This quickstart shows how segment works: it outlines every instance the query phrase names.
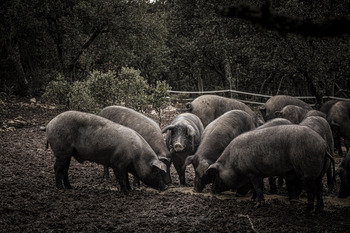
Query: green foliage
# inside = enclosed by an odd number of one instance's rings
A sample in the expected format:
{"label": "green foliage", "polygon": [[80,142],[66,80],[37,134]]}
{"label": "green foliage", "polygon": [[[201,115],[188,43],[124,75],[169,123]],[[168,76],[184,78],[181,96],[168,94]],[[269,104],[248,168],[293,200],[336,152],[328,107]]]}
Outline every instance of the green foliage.
{"label": "green foliage", "polygon": [[156,86],[151,88],[152,92],[150,96],[151,97],[150,100],[152,105],[156,110],[160,112],[160,108],[165,104],[169,104],[170,102],[170,101],[169,95],[167,91],[172,89],[171,88],[166,82],[167,81],[157,81],[156,84]]}
{"label": "green foliage", "polygon": [[123,67],[118,75],[113,71],[102,72],[100,71],[95,71],[91,72],[85,81],[75,81],[71,86],[61,74],[54,80],[49,83],[43,96],[44,100],[52,103],[65,105],[69,109],[88,112],[96,112],[104,107],[111,105],[123,105],[141,111],[145,105],[152,105],[159,114],[162,104],[170,102],[168,96],[167,90],[170,90],[170,86],[164,81],[157,81],[155,87],[151,87],[141,75],[139,70]]}
{"label": "green foliage", "polygon": [[107,106],[112,105],[118,102],[118,81],[117,77],[116,72],[112,71],[108,71],[104,73],[100,71],[95,71],[91,72],[86,82],[86,85],[88,88],[91,96],[98,105],[102,108]]}
{"label": "green foliage", "polygon": [[93,97],[92,96],[90,91],[86,82],[82,81],[75,81],[72,86],[71,89],[70,93],[68,94],[69,104],[69,109],[79,111],[96,113],[98,110],[97,104]]}
{"label": "green foliage", "polygon": [[152,105],[152,106],[158,114],[159,122],[160,125],[161,123],[161,108],[165,105],[170,104],[170,97],[168,93],[168,90],[171,90],[171,87],[165,82],[167,81],[157,81],[155,87],[151,87],[151,94],[149,97],[150,102]]}
{"label": "green foliage", "polygon": [[71,86],[70,85],[65,79],[62,75],[59,74],[55,80],[50,81],[46,87],[45,92],[42,96],[44,100],[55,104],[64,105],[68,106],[68,95],[71,90]]}
{"label": "green foliage", "polygon": [[119,75],[120,80],[118,85],[118,89],[119,93],[118,100],[123,103],[125,106],[139,110],[141,110],[143,106],[147,104],[149,100],[148,95],[150,88],[146,80],[140,75],[140,71],[132,68],[127,68],[123,67]]}

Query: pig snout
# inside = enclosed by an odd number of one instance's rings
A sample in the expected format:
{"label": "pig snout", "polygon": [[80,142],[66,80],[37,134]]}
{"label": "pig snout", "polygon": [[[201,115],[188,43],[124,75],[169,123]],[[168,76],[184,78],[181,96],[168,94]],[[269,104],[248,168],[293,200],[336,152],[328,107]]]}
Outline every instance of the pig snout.
{"label": "pig snout", "polygon": [[184,150],[184,146],[180,143],[176,143],[174,146],[174,150],[177,152],[182,152]]}

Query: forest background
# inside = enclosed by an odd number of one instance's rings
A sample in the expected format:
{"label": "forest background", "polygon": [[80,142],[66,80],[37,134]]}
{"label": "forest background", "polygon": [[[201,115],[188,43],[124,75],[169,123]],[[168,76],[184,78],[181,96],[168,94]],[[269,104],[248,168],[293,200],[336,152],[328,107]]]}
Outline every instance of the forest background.
{"label": "forest background", "polygon": [[[310,36],[267,29],[244,19],[224,17],[217,12],[218,6],[238,6],[243,5],[259,9],[266,3],[262,0],[157,0],[153,1],[139,0],[2,0],[0,6],[0,92],[25,96],[44,96],[49,100],[70,106],[80,110],[91,110],[111,104],[122,102],[131,107],[138,107],[150,100],[155,108],[166,100],[166,90],[196,91],[229,89],[268,95],[286,94],[296,96],[315,96],[319,103],[325,95],[350,98],[350,34],[343,34],[332,36]],[[350,2],[346,0],[269,0],[271,12],[305,22],[321,23],[336,18],[350,16]]]}

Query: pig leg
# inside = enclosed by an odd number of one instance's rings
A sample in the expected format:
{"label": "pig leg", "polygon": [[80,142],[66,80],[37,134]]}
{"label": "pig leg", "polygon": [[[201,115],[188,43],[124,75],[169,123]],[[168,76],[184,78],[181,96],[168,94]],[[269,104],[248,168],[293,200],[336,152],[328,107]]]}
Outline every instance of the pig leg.
{"label": "pig leg", "polygon": [[343,156],[341,145],[341,141],[339,136],[335,136],[337,137],[334,137],[334,149],[335,147],[338,152],[338,154],[340,157],[344,157]]}
{"label": "pig leg", "polygon": [[103,178],[108,179],[109,177],[109,167],[108,166],[104,166]]}
{"label": "pig leg", "polygon": [[333,175],[332,171],[332,167],[331,164],[327,170],[327,186],[329,191],[333,191],[334,190]]}
{"label": "pig leg", "polygon": [[181,186],[185,186],[186,185],[185,176],[185,169],[183,169],[184,159],[180,158],[180,156],[174,156],[172,161],[173,161],[174,166],[179,176],[180,184]]}
{"label": "pig leg", "polygon": [[322,179],[318,179],[316,182],[316,196],[317,200],[315,212],[318,213],[323,212],[324,206],[323,198],[322,196],[323,192],[323,188]]}
{"label": "pig leg", "polygon": [[347,151],[348,153],[350,146],[350,138],[345,137],[344,139],[344,143]]}
{"label": "pig leg", "polygon": [[69,182],[68,175],[68,170],[71,158],[71,156],[67,157],[69,158],[60,159],[56,158],[56,161],[54,165],[55,177],[56,183],[56,187],[59,189],[63,189],[62,180],[64,181],[64,184],[67,189],[71,189],[72,188]]}
{"label": "pig leg", "polygon": [[307,205],[306,212],[309,212],[313,210],[314,208],[315,192],[316,194],[317,188],[315,182],[310,180],[306,180],[305,183],[305,184],[307,195],[308,200]]}
{"label": "pig leg", "polygon": [[275,179],[274,177],[268,177],[268,179],[270,187],[270,194],[277,194],[277,188],[276,184]]}
{"label": "pig leg", "polygon": [[256,193],[257,198],[257,202],[256,207],[262,206],[264,202],[263,187],[264,187],[263,178],[259,176],[255,175],[254,175],[250,177],[251,183],[252,183]]}
{"label": "pig leg", "polygon": [[128,179],[128,174],[126,170],[122,169],[118,169],[113,167],[113,171],[115,175],[116,179],[120,186],[120,191],[124,193],[126,195],[128,195],[129,191],[128,185],[130,188],[130,185]]}

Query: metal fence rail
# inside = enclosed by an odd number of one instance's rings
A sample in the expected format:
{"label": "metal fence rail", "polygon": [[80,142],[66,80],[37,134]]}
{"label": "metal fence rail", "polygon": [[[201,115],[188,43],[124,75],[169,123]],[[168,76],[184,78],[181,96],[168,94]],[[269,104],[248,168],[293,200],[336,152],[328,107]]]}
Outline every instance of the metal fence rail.
{"label": "metal fence rail", "polygon": [[[234,98],[242,102],[251,104],[260,105],[264,104],[266,101],[265,102],[261,102],[257,101],[255,97],[265,98],[269,98],[273,96],[269,95],[266,95],[247,92],[232,90],[226,90],[206,91],[178,91],[168,90],[169,95],[170,94],[189,94],[202,95],[207,94],[226,93],[244,95],[248,96],[248,97],[244,99]],[[312,96],[293,96],[295,97],[302,100],[308,100],[308,102],[313,102],[308,104],[311,106],[315,106],[316,101],[316,97]],[[324,96],[321,98],[332,100],[330,99],[337,100],[346,101],[350,101],[350,99],[341,98],[332,96]],[[188,98],[184,99],[181,100],[191,101],[195,98]]]}

